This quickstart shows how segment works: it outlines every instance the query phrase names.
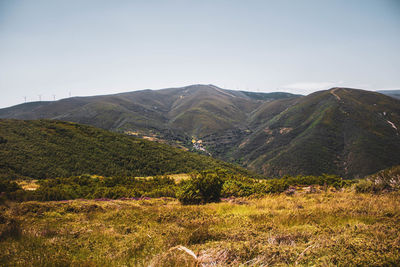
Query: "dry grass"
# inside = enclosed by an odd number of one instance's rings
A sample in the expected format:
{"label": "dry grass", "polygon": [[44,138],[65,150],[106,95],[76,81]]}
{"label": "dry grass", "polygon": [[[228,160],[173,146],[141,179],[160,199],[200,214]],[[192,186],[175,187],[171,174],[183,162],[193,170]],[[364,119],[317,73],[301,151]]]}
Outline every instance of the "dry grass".
{"label": "dry grass", "polygon": [[175,182],[178,183],[182,181],[182,180],[186,180],[190,178],[191,177],[190,174],[184,173],[180,173],[182,174],[174,174],[166,175],[170,178],[174,179]]}
{"label": "dry grass", "polygon": [[[190,174],[185,173],[182,173],[178,174],[170,174],[165,176],[172,179],[177,183],[178,183],[182,181],[182,180],[186,180],[190,178],[191,177]],[[148,176],[144,177],[136,177],[134,178],[141,179],[146,179],[148,180],[154,178],[154,176]]]}
{"label": "dry grass", "polygon": [[[373,195],[348,192],[313,194],[275,195],[257,199],[243,199],[199,206],[181,206],[175,199],[158,199],[134,201],[93,201],[79,200],[59,202],[43,202],[10,203],[8,207],[2,207],[0,221],[1,228],[0,255],[0,264],[4,266],[65,266],[236,266],[240,265],[257,266],[275,265],[280,266],[292,265],[307,266],[311,265],[326,266],[380,266],[397,265],[400,261],[400,196],[396,194]],[[11,221],[18,225],[17,229],[10,227]]]}
{"label": "dry grass", "polygon": [[39,187],[39,183],[38,185],[37,180],[19,180],[15,182],[23,189],[29,191],[33,191],[38,189]]}

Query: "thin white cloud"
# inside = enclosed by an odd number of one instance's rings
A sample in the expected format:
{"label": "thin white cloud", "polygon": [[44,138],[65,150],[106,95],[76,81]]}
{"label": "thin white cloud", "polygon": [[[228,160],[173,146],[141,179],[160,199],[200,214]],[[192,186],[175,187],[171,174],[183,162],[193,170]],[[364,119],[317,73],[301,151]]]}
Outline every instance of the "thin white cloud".
{"label": "thin white cloud", "polygon": [[281,87],[282,90],[287,91],[291,93],[304,94],[308,94],[316,91],[329,89],[333,87],[339,86],[343,86],[344,82],[296,82],[298,83],[293,83],[285,85]]}
{"label": "thin white cloud", "polygon": [[340,81],[336,81],[338,82],[301,82],[293,83],[285,85],[280,88],[282,91],[286,91],[291,93],[304,94],[308,94],[317,91],[322,90],[326,90],[335,87],[341,87],[356,88],[368,90],[372,90],[372,86],[367,84],[350,84],[346,82]]}

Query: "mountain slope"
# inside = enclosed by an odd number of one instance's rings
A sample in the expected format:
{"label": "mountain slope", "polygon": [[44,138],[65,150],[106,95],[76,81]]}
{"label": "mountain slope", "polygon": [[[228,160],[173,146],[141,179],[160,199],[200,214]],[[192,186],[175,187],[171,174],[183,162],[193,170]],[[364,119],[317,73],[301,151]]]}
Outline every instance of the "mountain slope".
{"label": "mountain slope", "polygon": [[400,90],[381,90],[376,92],[383,94],[390,96],[394,98],[400,99]]}
{"label": "mountain slope", "polygon": [[235,162],[257,172],[272,176],[307,174],[319,175],[323,173],[337,174],[346,177],[361,177],[400,163],[400,142],[399,138],[400,120],[400,101],[376,92],[345,88],[336,88],[318,92],[302,97],[286,93],[261,93],[226,90],[210,85],[194,85],[186,87],[157,90],[146,90],[114,95],[64,99],[54,102],[29,103],[0,110],[0,117],[13,118],[47,118],[72,121],[149,138],[157,138],[167,142],[207,153],[229,162]]}
{"label": "mountain slope", "polygon": [[188,152],[165,145],[99,129],[89,126],[66,122],[45,120],[26,121],[18,120],[0,120],[0,177],[13,178],[45,178],[64,177],[86,173],[107,176],[115,175],[144,176],[171,173],[178,173],[217,168],[224,168],[239,173],[247,173],[247,171],[238,167],[212,158]]}
{"label": "mountain slope", "polygon": [[296,96],[288,93],[259,93],[225,90],[212,85],[193,85],[187,87],[156,90],[147,90],[111,95],[88,97],[75,97],[52,102],[45,102],[27,103],[4,109],[0,109],[0,118],[29,119],[54,119],[77,122],[115,131],[133,131],[142,133],[146,135],[153,134],[161,138],[190,142],[192,135],[200,138],[206,135],[238,128],[245,128],[245,122],[249,114],[263,103],[277,99],[286,98]]}
{"label": "mountain slope", "polygon": [[192,148],[192,138],[201,139],[206,138],[208,149],[214,156],[223,158],[227,150],[226,146],[239,141],[248,132],[247,121],[253,112],[263,104],[279,99],[299,97],[288,93],[259,93],[225,90],[212,85],[192,85],[187,87],[156,90],[145,90],[111,95],[87,97],[75,97],[52,102],[40,102],[28,103],[0,110],[0,118],[31,119],[53,119],[76,122],[118,132],[126,132],[137,135],[160,139],[170,144]]}
{"label": "mountain slope", "polygon": [[392,98],[376,93],[360,90],[341,88],[335,88],[330,90],[315,93],[295,101],[296,103],[272,118],[261,124],[255,132],[246,138],[235,152],[234,157],[241,158],[245,166],[271,176],[281,176],[287,174],[311,174],[332,173],[342,175],[346,177],[360,177],[400,163],[400,109],[400,102]]}

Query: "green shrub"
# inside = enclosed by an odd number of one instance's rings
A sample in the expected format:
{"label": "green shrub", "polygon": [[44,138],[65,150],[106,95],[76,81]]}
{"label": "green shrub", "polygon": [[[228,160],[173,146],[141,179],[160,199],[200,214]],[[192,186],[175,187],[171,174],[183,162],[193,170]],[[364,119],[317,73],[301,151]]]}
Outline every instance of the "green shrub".
{"label": "green shrub", "polygon": [[262,181],[264,182],[252,181],[251,181],[228,180],[224,182],[222,189],[221,195],[224,197],[232,197],[230,196],[239,197],[246,197],[254,195],[261,196],[266,194],[267,193],[268,186],[268,182]]}
{"label": "green shrub", "polygon": [[161,188],[157,188],[149,192],[143,194],[143,196],[150,197],[176,197],[176,186],[174,185],[169,185]]}
{"label": "green shrub", "polygon": [[217,174],[210,172],[203,172],[197,175],[195,173],[189,180],[182,182],[180,188],[178,189],[177,196],[178,200],[183,204],[198,204],[203,203],[216,202],[220,201],[221,192],[223,184],[222,180]]}
{"label": "green shrub", "polygon": [[400,165],[388,169],[382,170],[363,179],[354,184],[354,188],[357,193],[376,193],[385,192],[396,191],[400,189]]}
{"label": "green shrub", "polygon": [[200,190],[194,182],[190,181],[185,181],[181,183],[181,185],[176,194],[179,201],[183,204],[200,204],[202,201],[202,194],[201,196]]}
{"label": "green shrub", "polygon": [[249,184],[236,180],[228,180],[224,182],[221,193],[223,197],[231,197],[229,196],[241,197],[250,196],[252,193],[252,186]]}
{"label": "green shrub", "polygon": [[367,179],[373,181],[375,185],[379,186],[378,190],[379,189],[381,190],[392,191],[396,191],[400,189],[400,164],[399,166],[395,166],[391,168],[380,171],[375,174],[368,176]]}
{"label": "green shrub", "polygon": [[0,193],[4,193],[5,194],[9,193],[14,192],[21,189],[21,187],[15,182],[7,180],[0,180]]}
{"label": "green shrub", "polygon": [[288,181],[287,183],[286,179],[273,179],[267,181],[267,185],[266,192],[269,193],[280,193],[285,191],[289,186]]}
{"label": "green shrub", "polygon": [[385,188],[382,184],[378,184],[368,179],[364,179],[362,180],[361,180],[354,185],[355,191],[358,193],[377,193],[382,192]]}

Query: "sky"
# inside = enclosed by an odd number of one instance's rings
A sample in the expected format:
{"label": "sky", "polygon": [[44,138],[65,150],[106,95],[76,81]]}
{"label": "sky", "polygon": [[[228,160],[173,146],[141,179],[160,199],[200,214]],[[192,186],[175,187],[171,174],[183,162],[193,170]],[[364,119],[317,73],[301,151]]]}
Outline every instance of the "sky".
{"label": "sky", "polygon": [[304,94],[337,86],[375,90],[400,89],[400,0],[190,0],[146,0],[140,1],[110,0],[0,0],[0,108],[31,101],[60,99],[68,97],[118,93],[143,89],[157,89],[195,84],[211,84],[228,89],[265,92],[282,91]]}

